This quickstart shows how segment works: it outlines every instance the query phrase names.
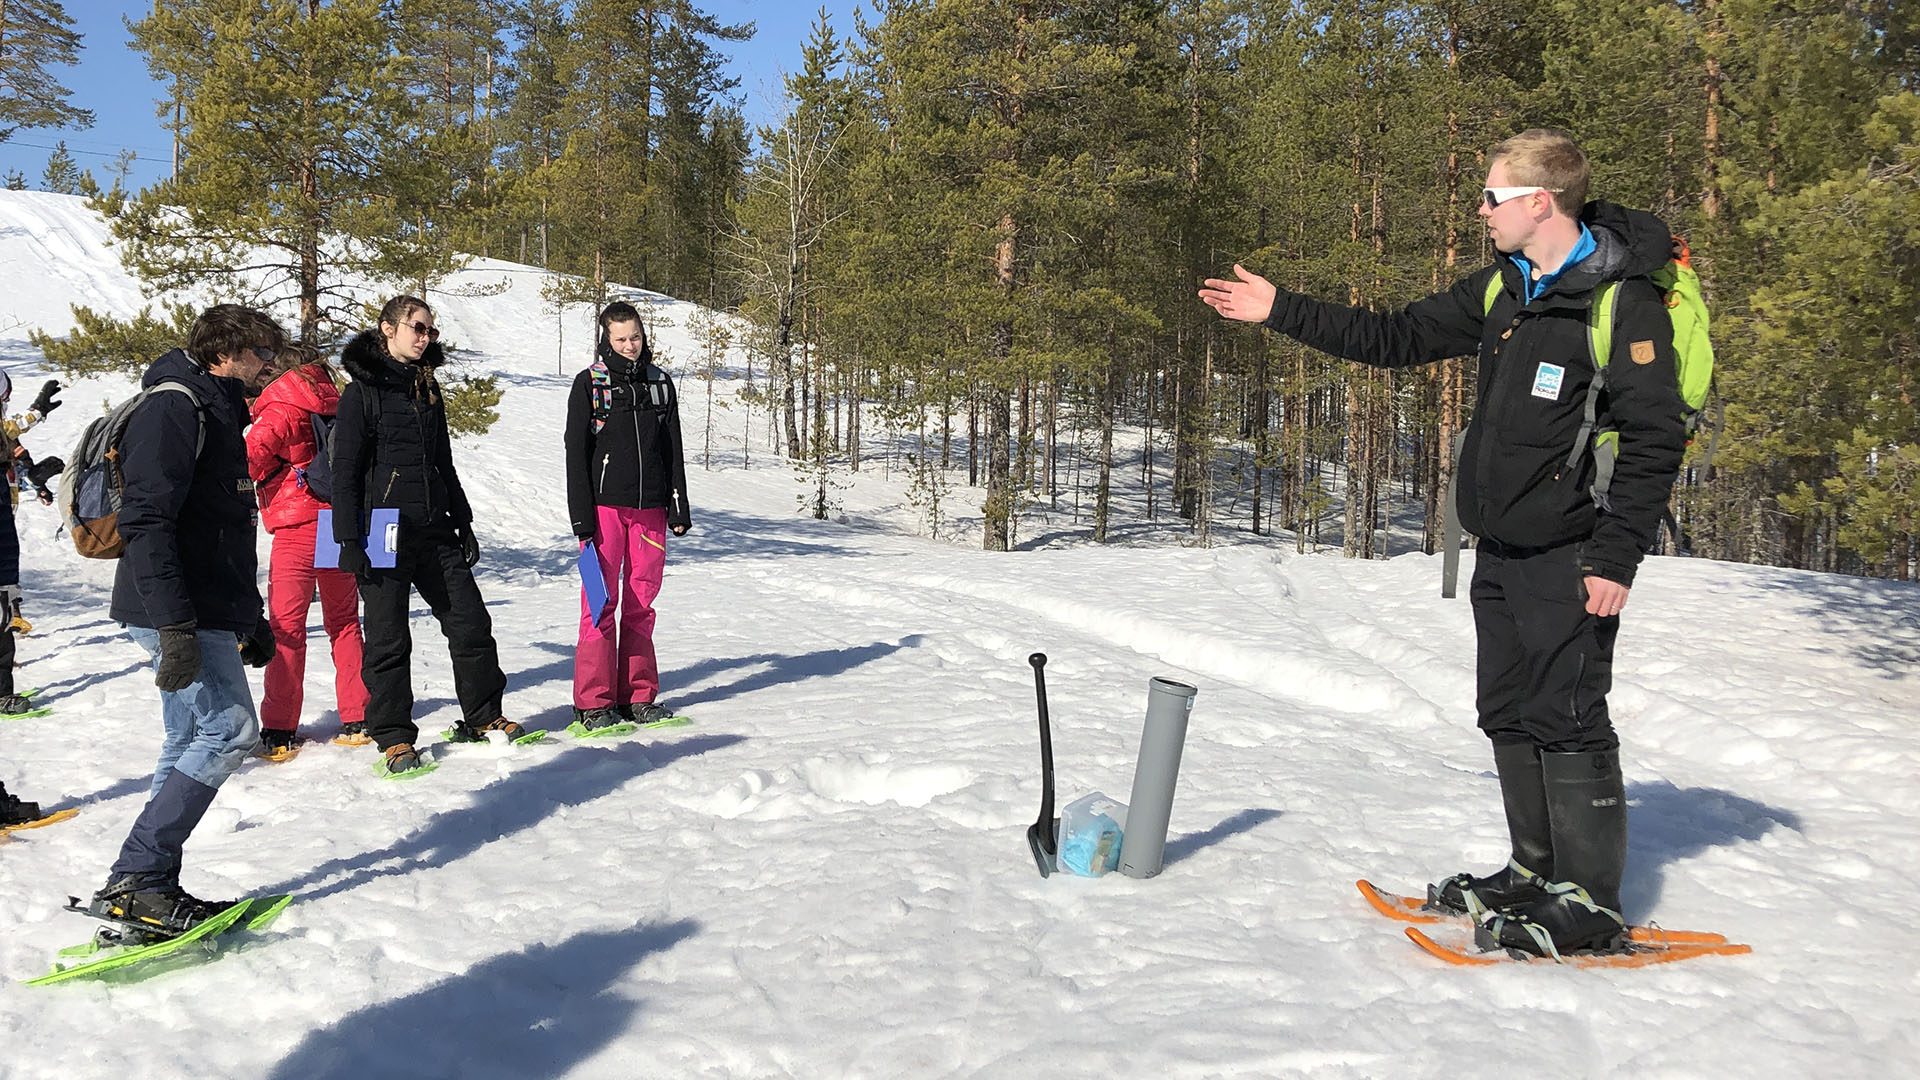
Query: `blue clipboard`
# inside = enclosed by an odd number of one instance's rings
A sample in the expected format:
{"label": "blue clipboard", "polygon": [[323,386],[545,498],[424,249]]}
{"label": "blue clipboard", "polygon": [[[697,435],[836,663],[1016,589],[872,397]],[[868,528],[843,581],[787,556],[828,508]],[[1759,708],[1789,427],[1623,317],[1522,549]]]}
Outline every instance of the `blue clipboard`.
{"label": "blue clipboard", "polygon": [[578,569],[584,596],[588,609],[594,613],[594,623],[598,623],[607,613],[609,593],[602,571],[595,544],[590,540],[583,541],[578,559]]}
{"label": "blue clipboard", "polygon": [[[371,513],[370,524],[363,547],[373,568],[392,568],[396,566],[399,517],[398,508],[376,508]],[[340,546],[333,540],[331,508],[320,509],[316,529],[314,567],[318,569],[338,569]]]}

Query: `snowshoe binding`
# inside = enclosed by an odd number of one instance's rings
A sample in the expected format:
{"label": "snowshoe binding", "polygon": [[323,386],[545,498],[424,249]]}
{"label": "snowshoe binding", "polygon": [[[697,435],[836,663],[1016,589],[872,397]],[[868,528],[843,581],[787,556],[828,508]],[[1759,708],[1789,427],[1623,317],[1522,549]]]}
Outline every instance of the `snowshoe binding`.
{"label": "snowshoe binding", "polygon": [[176,937],[234,906],[238,901],[204,901],[189,894],[175,882],[155,881],[136,875],[127,875],[110,881],[82,907],[77,898],[71,898],[68,908],[114,924],[109,930],[115,945],[143,945]]}
{"label": "snowshoe binding", "polygon": [[1508,911],[1536,903],[1548,897],[1547,882],[1511,858],[1506,866],[1484,877],[1463,873],[1456,874],[1437,884],[1428,884],[1425,911],[1465,915],[1478,920],[1484,913]]}
{"label": "snowshoe binding", "polygon": [[462,721],[443,733],[449,742],[464,743],[486,741],[489,733],[497,731],[505,734],[508,742],[517,745],[524,745],[539,741],[548,733],[543,729],[528,729],[503,717],[477,727]]}
{"label": "snowshoe binding", "polygon": [[292,760],[298,753],[305,740],[298,738],[297,731],[289,730],[262,729],[257,755],[270,762],[277,764]]}
{"label": "snowshoe binding", "polygon": [[411,744],[399,743],[389,747],[384,751],[382,760],[375,765],[375,775],[385,779],[410,779],[425,775],[438,767],[436,763],[423,757]]}
{"label": "snowshoe binding", "polygon": [[630,719],[625,718],[618,707],[606,707],[587,709],[574,707],[574,719],[567,729],[568,733],[577,738],[602,738],[627,734],[637,729],[637,725]]}

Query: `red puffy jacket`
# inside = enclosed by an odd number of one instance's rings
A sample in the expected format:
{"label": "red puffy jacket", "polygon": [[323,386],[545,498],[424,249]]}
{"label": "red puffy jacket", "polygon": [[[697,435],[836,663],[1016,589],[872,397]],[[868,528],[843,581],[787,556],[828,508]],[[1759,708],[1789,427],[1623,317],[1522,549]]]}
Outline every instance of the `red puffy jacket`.
{"label": "red puffy jacket", "polygon": [[312,523],[327,505],[307,491],[298,472],[314,460],[316,447],[309,414],[336,415],[339,394],[325,366],[311,364],[291,370],[272,381],[252,405],[253,424],[247,433],[249,473],[255,484],[264,527],[271,533],[282,528]]}

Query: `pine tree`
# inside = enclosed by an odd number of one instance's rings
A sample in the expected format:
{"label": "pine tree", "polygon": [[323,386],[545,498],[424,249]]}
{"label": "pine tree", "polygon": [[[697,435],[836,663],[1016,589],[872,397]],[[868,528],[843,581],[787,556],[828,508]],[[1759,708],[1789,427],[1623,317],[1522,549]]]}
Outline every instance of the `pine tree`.
{"label": "pine tree", "polygon": [[60,0],[7,0],[0,4],[0,143],[8,141],[17,130],[36,128],[80,129],[92,126],[93,112],[70,105],[71,91],[56,81],[48,69],[76,63],[82,39]]}
{"label": "pine tree", "polygon": [[41,190],[59,194],[78,195],[83,193],[82,172],[67,149],[65,141],[60,139],[50,155],[41,180]]}
{"label": "pine tree", "polygon": [[435,203],[434,171],[415,149],[420,128],[378,0],[184,0],[159,6],[131,29],[150,66],[180,86],[182,164],[178,174],[126,200],[103,201],[125,261],[151,292],[206,284],[222,295],[262,305],[294,300],[302,335],[309,338],[362,323],[360,300],[343,290],[347,274],[414,284],[447,267],[443,248],[422,232],[421,222]]}

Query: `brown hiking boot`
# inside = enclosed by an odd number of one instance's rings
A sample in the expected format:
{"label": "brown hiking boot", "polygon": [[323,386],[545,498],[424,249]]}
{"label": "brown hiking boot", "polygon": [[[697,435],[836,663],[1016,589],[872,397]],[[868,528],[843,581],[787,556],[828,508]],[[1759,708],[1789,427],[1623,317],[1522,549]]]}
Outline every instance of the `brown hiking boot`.
{"label": "brown hiking boot", "polygon": [[387,776],[396,776],[423,768],[423,762],[419,754],[411,744],[401,743],[388,747],[384,752],[383,768]]}
{"label": "brown hiking boot", "polygon": [[474,742],[486,740],[490,732],[498,731],[503,733],[509,743],[527,743],[537,741],[547,735],[544,730],[526,728],[502,717],[476,728],[462,721],[446,733],[452,742]]}

